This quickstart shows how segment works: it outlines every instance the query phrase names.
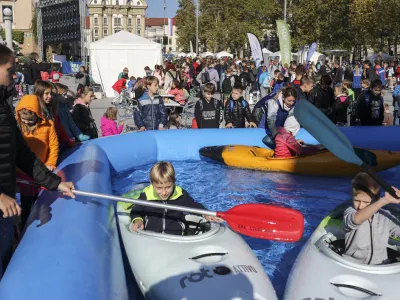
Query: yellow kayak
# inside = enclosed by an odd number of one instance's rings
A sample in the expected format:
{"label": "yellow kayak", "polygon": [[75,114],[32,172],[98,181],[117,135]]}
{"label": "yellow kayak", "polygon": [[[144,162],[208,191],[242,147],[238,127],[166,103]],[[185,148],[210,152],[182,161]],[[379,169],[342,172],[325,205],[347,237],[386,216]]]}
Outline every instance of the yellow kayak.
{"label": "yellow kayak", "polygon": [[[274,151],[269,149],[259,147],[235,145],[236,146],[219,146],[205,147],[200,149],[200,154],[203,156],[233,167],[271,172],[283,172],[314,175],[335,176],[353,176],[359,172],[360,168],[352,164],[347,163],[339,159],[330,152],[326,150],[313,154],[288,158],[273,158]],[[377,162],[376,171],[382,171],[396,166],[400,164],[400,152],[395,152],[384,150],[368,150],[376,155]]]}

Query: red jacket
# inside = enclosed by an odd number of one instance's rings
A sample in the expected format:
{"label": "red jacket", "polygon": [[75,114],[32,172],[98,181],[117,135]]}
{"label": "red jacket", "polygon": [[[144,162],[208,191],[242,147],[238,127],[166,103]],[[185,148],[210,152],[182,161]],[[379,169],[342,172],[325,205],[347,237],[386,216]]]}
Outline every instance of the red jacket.
{"label": "red jacket", "polygon": [[119,93],[121,93],[121,90],[126,87],[126,79],[122,78],[120,79],[112,86],[113,90],[114,90]]}
{"label": "red jacket", "polygon": [[[62,76],[62,73],[61,72],[53,71],[52,71],[49,76],[51,78],[52,82],[59,82],[59,80]],[[58,79],[54,79],[54,75],[57,74],[58,74]]]}
{"label": "red jacket", "polygon": [[311,154],[319,151],[320,149],[318,147],[314,146],[303,147],[298,143],[292,134],[282,127],[277,129],[278,133],[275,139],[276,148],[275,149],[275,158],[287,158],[300,155]]}

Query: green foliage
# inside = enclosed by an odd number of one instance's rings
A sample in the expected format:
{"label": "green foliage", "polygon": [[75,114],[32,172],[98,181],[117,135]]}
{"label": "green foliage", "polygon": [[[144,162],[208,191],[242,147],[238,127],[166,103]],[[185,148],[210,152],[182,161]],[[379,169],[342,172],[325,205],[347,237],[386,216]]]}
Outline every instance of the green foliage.
{"label": "green foliage", "polygon": [[196,34],[196,19],[195,6],[193,0],[179,0],[177,5],[179,5],[176,16],[176,21],[177,31],[176,31],[178,38],[177,42],[179,47],[183,49],[184,52],[189,52],[190,46],[190,40],[195,48]]}
{"label": "green foliage", "polygon": [[[22,31],[12,30],[12,39],[18,43],[22,45],[24,42],[24,32]],[[5,39],[5,30],[3,29],[0,33],[0,34],[4,41]]]}
{"label": "green foliage", "polygon": [[[297,50],[301,46],[317,41],[320,49],[335,49],[372,48],[377,51],[386,50],[400,41],[400,20],[398,16],[400,9],[400,0],[287,0],[288,5],[287,16],[287,21],[291,30],[293,50]],[[199,35],[202,48],[213,52],[230,49],[233,53],[243,48],[248,42],[246,33],[250,32],[258,36],[261,41],[265,34],[276,35],[276,19],[283,19],[283,0],[247,0],[243,1],[231,0],[199,0],[200,7],[199,28]],[[179,46],[185,51],[189,51],[189,40],[195,45],[196,23],[195,4],[197,0],[180,0],[176,20]]]}

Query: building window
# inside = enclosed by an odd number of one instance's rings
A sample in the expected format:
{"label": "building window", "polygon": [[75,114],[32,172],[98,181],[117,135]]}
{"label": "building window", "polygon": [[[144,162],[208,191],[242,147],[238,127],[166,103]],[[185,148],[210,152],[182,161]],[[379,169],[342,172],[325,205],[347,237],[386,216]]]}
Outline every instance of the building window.
{"label": "building window", "polygon": [[137,5],[140,6],[141,4],[140,0],[139,2],[138,0]]}
{"label": "building window", "polygon": [[137,35],[140,35],[141,34],[141,30],[139,29],[137,29]]}
{"label": "building window", "polygon": [[105,29],[103,31],[103,36],[107,36],[108,35],[108,31],[109,30]]}
{"label": "building window", "polygon": [[168,43],[170,46],[172,43],[172,38],[169,38]]}
{"label": "building window", "polygon": [[128,26],[132,26],[132,19],[130,18],[128,18]]}
{"label": "building window", "polygon": [[109,18],[105,17],[103,19],[103,24],[106,25],[108,24],[108,19]]}
{"label": "building window", "polygon": [[121,26],[121,18],[117,17],[115,17],[114,20],[114,26]]}
{"label": "building window", "polygon": [[115,28],[114,33],[117,33],[121,31],[121,29],[116,29]]}
{"label": "building window", "polygon": [[96,37],[100,34],[99,33],[98,29],[96,29],[94,30],[94,34]]}
{"label": "building window", "polygon": [[116,0],[116,5],[119,5],[119,0]]}
{"label": "building window", "polygon": [[97,0],[94,0],[94,4],[97,4]]}
{"label": "building window", "polygon": [[94,19],[94,25],[97,26],[98,26],[98,19],[96,16]]}
{"label": "building window", "polygon": [[140,25],[141,23],[141,19],[139,18],[137,18],[137,25]]}

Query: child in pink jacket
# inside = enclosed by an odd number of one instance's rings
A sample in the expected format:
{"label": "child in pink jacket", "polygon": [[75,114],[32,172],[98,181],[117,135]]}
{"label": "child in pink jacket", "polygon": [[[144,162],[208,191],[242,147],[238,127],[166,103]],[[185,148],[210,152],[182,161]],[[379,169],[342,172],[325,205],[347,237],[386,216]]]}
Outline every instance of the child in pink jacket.
{"label": "child in pink jacket", "polygon": [[185,97],[184,92],[180,83],[178,80],[173,80],[172,85],[171,83],[171,88],[168,92],[169,95],[173,95],[176,102],[180,103],[181,105],[185,105]]}
{"label": "child in pink jacket", "polygon": [[101,119],[101,132],[103,137],[106,136],[116,135],[121,133],[123,129],[125,123],[121,122],[120,122],[118,128],[116,123],[117,117],[117,109],[114,107],[109,107]]}

